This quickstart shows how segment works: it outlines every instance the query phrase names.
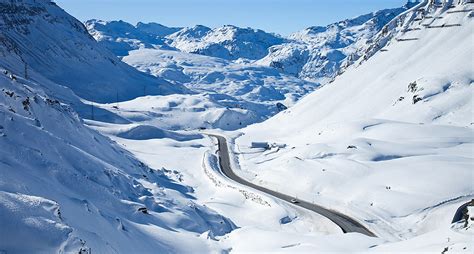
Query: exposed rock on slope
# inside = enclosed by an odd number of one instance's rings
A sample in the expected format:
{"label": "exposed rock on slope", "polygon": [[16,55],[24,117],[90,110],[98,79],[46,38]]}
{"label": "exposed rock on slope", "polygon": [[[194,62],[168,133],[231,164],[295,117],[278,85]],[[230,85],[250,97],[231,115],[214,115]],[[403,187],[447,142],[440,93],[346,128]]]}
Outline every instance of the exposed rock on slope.
{"label": "exposed rock on slope", "polygon": [[166,37],[172,41],[171,45],[185,52],[217,57],[232,60],[242,58],[255,60],[264,57],[267,53],[270,46],[283,43],[286,40],[274,34],[267,33],[261,30],[248,28],[241,28],[229,25],[205,31],[200,30],[199,37],[194,36],[193,40],[189,40],[189,37],[182,35],[187,35],[190,31],[182,32],[178,32]]}
{"label": "exposed rock on slope", "polygon": [[122,56],[127,55],[127,52],[133,49],[144,48],[176,49],[184,52],[204,55],[222,58],[229,60],[235,60],[240,58],[257,60],[265,56],[268,52],[268,48],[273,45],[280,44],[286,41],[282,37],[256,29],[246,28],[240,28],[235,26],[229,25],[213,29],[201,25],[197,25],[193,27],[179,28],[172,28],[153,23],[139,23],[135,26],[122,21],[113,21],[109,22],[94,20],[90,20],[85,23],[87,28],[94,38],[114,51],[117,55]]}
{"label": "exposed rock on slope", "polygon": [[313,80],[324,84],[331,80],[338,73],[341,66],[346,66],[357,60],[361,56],[358,52],[359,48],[372,41],[374,35],[376,35],[382,28],[386,24],[396,16],[412,6],[408,5],[402,8],[388,9],[364,15],[332,24],[325,27],[319,26],[311,27],[289,36],[290,42],[279,45],[272,46],[267,56],[258,62],[261,64],[274,67],[285,73],[291,74],[301,78]]}

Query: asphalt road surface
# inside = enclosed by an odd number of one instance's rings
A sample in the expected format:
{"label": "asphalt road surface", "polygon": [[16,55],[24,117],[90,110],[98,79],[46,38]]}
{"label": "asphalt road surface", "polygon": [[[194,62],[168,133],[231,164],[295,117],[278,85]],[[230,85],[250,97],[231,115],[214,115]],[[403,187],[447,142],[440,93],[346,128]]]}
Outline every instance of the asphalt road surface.
{"label": "asphalt road surface", "polygon": [[297,203],[291,202],[296,200],[296,198],[279,192],[274,191],[252,183],[236,175],[231,168],[228,145],[225,138],[221,136],[210,134],[207,135],[217,138],[219,151],[219,162],[221,170],[224,175],[232,180],[241,184],[255,189],[295,205],[315,212],[329,219],[341,228],[344,233],[357,232],[372,237],[376,237],[374,234],[361,224],[355,220],[347,216],[336,211],[330,210],[315,204],[301,200],[297,200]]}

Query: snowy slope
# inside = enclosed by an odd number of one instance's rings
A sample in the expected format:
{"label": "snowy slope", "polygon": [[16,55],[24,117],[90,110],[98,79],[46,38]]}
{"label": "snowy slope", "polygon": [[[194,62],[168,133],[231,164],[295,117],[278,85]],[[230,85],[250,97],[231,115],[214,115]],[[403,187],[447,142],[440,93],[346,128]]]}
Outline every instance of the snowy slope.
{"label": "snowy slope", "polygon": [[[191,247],[201,251],[209,251],[210,246],[195,235],[210,231],[217,236],[228,232],[234,227],[232,222],[210,210],[192,201],[193,189],[180,183],[176,172],[162,168],[152,169],[136,159],[128,152],[120,148],[109,139],[86,127],[69,106],[44,93],[38,84],[18,78],[14,81],[2,73],[0,77],[0,169],[0,202],[1,234],[0,251],[27,253],[77,252],[81,249],[102,253],[122,252],[184,251]],[[189,136],[188,139],[201,139],[201,136]],[[180,245],[175,243],[176,238],[182,239]]]}
{"label": "snowy slope", "polygon": [[[160,79],[142,74],[131,67],[119,62],[112,54],[98,46],[82,29],[82,37],[70,26],[60,23],[66,20],[80,24],[48,1],[20,1],[16,2],[0,2],[2,10],[2,35],[0,72],[0,253],[87,253],[91,250],[98,253],[165,252],[183,252],[191,248],[201,252],[209,252],[218,247],[206,239],[205,235],[220,236],[236,227],[230,220],[199,204],[193,196],[193,188],[182,183],[178,172],[161,167],[151,168],[136,159],[109,139],[83,125],[82,121],[71,106],[62,102],[74,103],[74,108],[84,110],[85,103],[67,87],[59,85],[74,83],[74,72],[99,67],[100,62],[94,61],[75,66],[70,70],[61,69],[64,64],[88,55],[67,55],[74,53],[84,53],[76,48],[62,48],[54,53],[48,52],[49,60],[44,54],[49,48],[59,46],[48,40],[55,37],[70,40],[62,46],[87,38],[93,56],[108,56],[121,64],[113,65],[102,81],[111,84],[121,78],[128,80],[137,76],[141,85],[147,80],[156,82]],[[22,58],[49,62],[54,70],[69,75],[58,84],[48,79],[53,74],[33,65],[28,67],[28,79],[24,79]],[[95,107],[96,117],[124,123],[128,122],[115,114]],[[163,137],[180,140],[201,140],[201,135],[179,135],[166,131]],[[36,38],[34,46],[20,45],[19,37],[28,42]],[[78,87],[72,86],[75,92],[81,95],[83,83]],[[130,93],[132,87],[123,87],[125,92]],[[129,132],[127,137],[135,137],[137,133]],[[42,33],[43,29],[49,31],[48,35]],[[110,87],[122,87],[120,83]],[[99,91],[93,95],[102,96]],[[107,99],[106,95],[100,99]]]}
{"label": "snowy slope", "polygon": [[283,72],[305,79],[313,80],[322,83],[326,83],[332,79],[338,72],[342,65],[351,63],[361,57],[357,53],[358,49],[371,41],[374,35],[378,33],[382,28],[386,24],[396,16],[410,7],[409,5],[401,8],[389,9],[383,10],[334,23],[324,27],[318,26],[310,27],[302,31],[293,34],[289,36],[290,41],[284,44],[272,46],[269,51],[269,54],[259,61],[258,63],[276,68]]}
{"label": "snowy slope", "polygon": [[145,72],[155,75],[175,84],[180,84],[193,91],[201,93],[212,103],[232,109],[249,111],[252,116],[244,120],[245,124],[237,127],[242,127],[250,123],[262,121],[280,111],[278,104],[288,107],[292,105],[300,98],[317,87],[317,84],[310,83],[279,72],[272,68],[243,63],[237,63],[218,58],[210,57],[175,51],[152,49],[141,49],[135,51],[131,51],[129,56],[124,57],[123,61]]}
{"label": "snowy slope", "polygon": [[[108,104],[94,104],[97,108],[109,111],[122,118],[127,120],[128,123],[132,122],[139,123],[146,126],[152,126],[160,131],[165,130],[195,130],[201,128],[218,128],[224,130],[235,130],[256,122],[263,121],[263,116],[257,114],[254,111],[235,106],[225,106],[240,102],[234,99],[227,100],[216,94],[205,94],[154,96],[147,96],[124,102]],[[152,133],[156,130],[150,130]]]}
{"label": "snowy slope", "polygon": [[[376,51],[359,65],[350,67],[332,83],[305,97],[293,107],[260,124],[253,125],[243,130],[244,134],[236,140],[242,174],[254,182],[273,188],[284,186],[293,195],[342,211],[362,221],[378,235],[390,240],[405,239],[420,236],[405,244],[393,245],[408,250],[417,245],[421,250],[432,251],[455,243],[443,244],[438,236],[429,240],[431,236],[442,235],[464,241],[472,237],[472,233],[461,234],[450,225],[456,205],[474,196],[472,166],[474,162],[473,115],[473,33],[474,25],[472,12],[473,4],[454,3],[455,5],[428,4],[427,0],[418,7],[425,13],[424,18],[416,19],[416,15],[421,12],[415,9],[399,16],[396,27],[388,26],[386,33],[393,34],[384,45],[384,50]],[[287,144],[286,148],[267,151],[249,148],[251,141],[265,141]],[[288,178],[298,184],[288,185]],[[465,242],[469,247],[463,251],[472,251],[472,246]]]}
{"label": "snowy slope", "polygon": [[5,67],[19,73],[23,73],[25,62],[28,66],[28,69],[33,70],[45,77],[61,85],[71,88],[78,96],[92,101],[109,102],[119,100],[131,99],[143,94],[143,86],[148,87],[148,94],[166,94],[186,91],[182,87],[175,85],[174,86],[163,80],[144,74],[125,64],[118,59],[110,52],[95,41],[81,23],[66,13],[53,2],[45,1],[23,0],[19,1],[0,1],[0,7],[2,11],[0,17],[0,24],[2,31],[2,39],[0,45],[0,50]]}

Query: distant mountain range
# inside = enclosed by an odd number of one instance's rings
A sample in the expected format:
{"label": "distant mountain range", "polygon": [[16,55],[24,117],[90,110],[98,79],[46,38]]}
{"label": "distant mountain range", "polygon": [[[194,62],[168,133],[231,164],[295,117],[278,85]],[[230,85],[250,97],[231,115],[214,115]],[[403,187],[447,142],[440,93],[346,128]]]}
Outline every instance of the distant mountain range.
{"label": "distant mountain range", "polygon": [[167,50],[172,50],[221,58],[233,61],[244,61],[275,68],[281,72],[300,78],[324,84],[333,79],[342,66],[346,66],[358,59],[360,55],[357,49],[370,42],[374,35],[380,31],[382,27],[399,14],[413,6],[408,4],[403,7],[383,10],[338,22],[323,27],[319,26],[311,27],[290,35],[286,38],[275,34],[256,29],[239,27],[228,25],[212,29],[201,25],[186,28],[170,27],[155,23],[140,23],[133,25],[123,21],[110,21],[90,20],[85,22],[86,27],[96,40],[111,50],[118,56],[125,56],[132,50],[143,48],[151,48]]}

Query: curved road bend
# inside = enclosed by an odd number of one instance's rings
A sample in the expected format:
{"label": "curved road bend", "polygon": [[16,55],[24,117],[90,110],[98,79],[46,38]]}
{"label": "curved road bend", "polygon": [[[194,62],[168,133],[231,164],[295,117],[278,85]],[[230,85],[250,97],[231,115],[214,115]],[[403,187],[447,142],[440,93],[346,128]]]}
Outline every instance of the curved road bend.
{"label": "curved road bend", "polygon": [[[341,228],[344,233],[355,232],[376,238],[375,234],[374,234],[357,221],[347,216],[336,211],[330,210],[314,204],[302,200],[298,200],[298,203],[292,203],[292,204],[315,212],[329,219]],[[217,138],[219,151],[219,163],[223,174],[232,180],[249,187],[253,188],[290,203],[294,197],[259,186],[241,178],[234,173],[231,168],[230,161],[229,152],[226,140],[224,137],[212,134],[206,134],[210,136]]]}

